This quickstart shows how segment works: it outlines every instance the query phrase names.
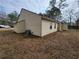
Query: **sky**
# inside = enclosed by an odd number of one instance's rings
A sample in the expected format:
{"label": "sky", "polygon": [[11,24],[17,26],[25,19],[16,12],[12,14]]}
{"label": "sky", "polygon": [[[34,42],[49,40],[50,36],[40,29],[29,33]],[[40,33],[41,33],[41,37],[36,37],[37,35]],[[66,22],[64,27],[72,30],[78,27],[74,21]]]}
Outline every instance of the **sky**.
{"label": "sky", "polygon": [[[38,13],[47,11],[45,10],[48,9],[49,4],[50,0],[0,0],[0,7],[3,7],[1,8],[0,9],[1,9],[7,12],[8,13],[9,12],[16,11],[20,12],[21,8],[25,8],[25,9]],[[78,0],[67,0],[65,1],[69,4],[68,8],[67,8],[63,10],[67,10],[69,7],[70,9],[74,8],[75,9],[76,8],[75,12],[77,12],[79,8],[78,9],[79,6],[77,6],[77,2],[76,1]],[[57,0],[57,5],[59,2],[59,0]],[[75,6],[73,6],[73,5],[74,5]]]}
{"label": "sky", "polygon": [[36,13],[40,13],[41,11],[43,14],[48,7],[49,5],[49,1],[51,0],[0,0],[0,7],[3,7],[0,9],[7,11],[5,12],[9,13],[13,11],[15,11],[20,12],[21,8],[24,8],[28,10],[32,11]]}
{"label": "sky", "polygon": [[[24,8],[30,11],[37,13],[43,13],[49,8],[49,4],[50,0],[0,0],[0,7],[3,7],[1,8],[0,8],[2,11],[6,11],[6,13],[11,13],[13,11],[17,11],[19,14],[22,8]],[[73,12],[75,17],[75,14],[79,15],[78,11],[79,13],[79,6],[76,4],[78,4],[77,1],[79,1],[79,0],[67,0],[63,3],[67,3],[68,5],[69,6],[63,9],[62,10],[62,14],[65,19],[69,16],[68,15],[69,10],[73,10],[71,9],[75,10]],[[60,0],[57,0],[57,2],[56,7],[57,5],[57,3],[58,5]],[[73,17],[73,19],[74,19],[74,18]]]}
{"label": "sky", "polygon": [[[67,21],[68,19],[69,15],[68,17],[70,11],[73,10],[72,13],[73,11],[72,19],[73,23],[75,19],[76,21],[76,16],[78,16],[79,17],[79,11],[78,0],[66,0],[68,1],[64,2],[70,5],[62,10],[63,16]],[[77,12],[78,14],[76,14]]]}

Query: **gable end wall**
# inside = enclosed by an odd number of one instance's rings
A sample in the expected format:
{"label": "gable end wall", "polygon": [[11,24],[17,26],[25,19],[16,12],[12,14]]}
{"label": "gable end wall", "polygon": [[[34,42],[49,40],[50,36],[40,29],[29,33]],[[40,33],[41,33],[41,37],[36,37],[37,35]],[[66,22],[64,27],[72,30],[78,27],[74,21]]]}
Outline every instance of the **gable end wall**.
{"label": "gable end wall", "polygon": [[37,36],[41,36],[41,16],[34,14],[25,10],[23,10],[22,9],[21,14],[18,21],[25,20],[25,30],[31,30],[32,34]]}

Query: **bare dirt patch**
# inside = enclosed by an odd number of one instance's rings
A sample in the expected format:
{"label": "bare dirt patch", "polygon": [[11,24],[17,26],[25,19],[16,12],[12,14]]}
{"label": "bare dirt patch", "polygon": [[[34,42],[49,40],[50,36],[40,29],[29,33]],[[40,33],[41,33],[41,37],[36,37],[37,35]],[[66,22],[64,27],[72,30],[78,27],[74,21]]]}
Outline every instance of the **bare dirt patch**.
{"label": "bare dirt patch", "polygon": [[79,32],[59,32],[50,34],[42,38],[33,36],[27,36],[23,34],[17,34],[11,31],[1,31],[0,34],[0,59],[79,59]]}

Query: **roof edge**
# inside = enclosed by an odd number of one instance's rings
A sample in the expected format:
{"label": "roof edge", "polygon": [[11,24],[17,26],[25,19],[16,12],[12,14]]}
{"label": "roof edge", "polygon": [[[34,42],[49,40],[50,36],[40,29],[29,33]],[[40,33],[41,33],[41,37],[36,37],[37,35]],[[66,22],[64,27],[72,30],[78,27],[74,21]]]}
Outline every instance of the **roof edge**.
{"label": "roof edge", "polygon": [[23,8],[20,10],[25,10],[26,11],[37,15],[40,16],[40,15],[34,12],[27,10]]}

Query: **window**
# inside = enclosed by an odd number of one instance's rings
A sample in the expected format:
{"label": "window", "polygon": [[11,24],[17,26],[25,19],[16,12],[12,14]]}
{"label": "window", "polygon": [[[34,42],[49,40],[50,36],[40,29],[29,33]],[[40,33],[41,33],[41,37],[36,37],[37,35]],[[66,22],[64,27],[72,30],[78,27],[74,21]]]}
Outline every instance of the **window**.
{"label": "window", "polygon": [[52,25],[50,25],[50,29],[52,29]]}
{"label": "window", "polygon": [[56,24],[55,22],[54,28],[56,29]]}
{"label": "window", "polygon": [[50,29],[52,29],[52,22],[50,25]]}

